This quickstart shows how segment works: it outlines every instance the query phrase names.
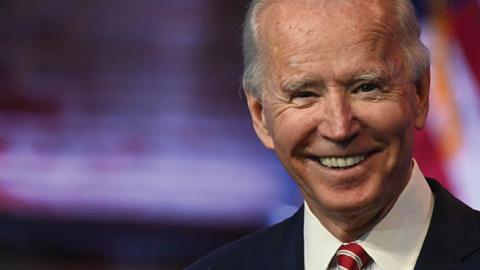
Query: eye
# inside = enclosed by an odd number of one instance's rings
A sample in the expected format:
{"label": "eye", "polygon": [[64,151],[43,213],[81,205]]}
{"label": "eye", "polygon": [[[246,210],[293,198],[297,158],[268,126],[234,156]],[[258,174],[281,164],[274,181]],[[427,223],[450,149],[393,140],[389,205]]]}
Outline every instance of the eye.
{"label": "eye", "polygon": [[377,90],[381,88],[379,84],[373,83],[363,83],[365,84],[361,84],[357,89],[361,92],[371,92]]}
{"label": "eye", "polygon": [[292,100],[294,98],[307,98],[314,97],[317,95],[313,92],[307,91],[297,91],[299,92],[295,92],[292,96]]}

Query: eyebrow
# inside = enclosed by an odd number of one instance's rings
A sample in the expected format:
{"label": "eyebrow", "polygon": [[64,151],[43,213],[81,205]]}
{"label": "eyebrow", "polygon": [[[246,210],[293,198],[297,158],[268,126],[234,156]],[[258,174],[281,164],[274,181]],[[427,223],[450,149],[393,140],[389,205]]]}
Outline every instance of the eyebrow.
{"label": "eyebrow", "polygon": [[363,74],[354,77],[349,81],[355,81],[353,82],[362,81],[369,81],[382,80],[386,78],[385,74],[382,72],[370,72]]}
{"label": "eyebrow", "polygon": [[347,81],[350,83],[353,83],[361,81],[381,81],[388,80],[388,77],[386,73],[380,70],[375,70],[377,71],[367,71],[361,75],[355,76],[351,79]]}
{"label": "eyebrow", "polygon": [[[389,78],[385,72],[379,69],[377,70],[367,70],[356,76],[352,76],[351,78],[344,80],[339,81],[345,85],[349,85],[353,84],[357,82],[366,81],[385,81]],[[314,85],[321,85],[321,83],[314,79],[308,78],[302,78],[302,79],[287,81],[281,84],[281,88],[285,91],[291,92],[295,92],[301,89]]]}
{"label": "eyebrow", "polygon": [[310,79],[301,79],[299,80],[287,82],[282,85],[282,88],[288,91],[294,92],[313,84],[315,84],[315,81]]}

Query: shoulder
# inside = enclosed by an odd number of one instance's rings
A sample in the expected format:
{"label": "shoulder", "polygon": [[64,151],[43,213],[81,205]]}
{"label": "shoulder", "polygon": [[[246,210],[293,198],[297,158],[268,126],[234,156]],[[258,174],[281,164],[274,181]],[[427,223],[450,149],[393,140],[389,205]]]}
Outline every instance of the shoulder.
{"label": "shoulder", "polygon": [[473,209],[454,196],[433,179],[427,179],[435,199],[434,208],[431,222],[433,227],[434,226],[445,229],[453,230],[457,233],[462,232],[465,237],[471,240],[475,239],[480,243],[480,211]]}
{"label": "shoulder", "polygon": [[461,201],[444,188],[435,179],[427,178],[430,187],[434,195],[435,201],[434,211],[432,219],[436,222],[436,219],[448,219],[455,222],[459,223],[463,223],[467,220],[471,223],[470,229],[480,229],[478,222],[480,219],[480,212],[472,208]]}
{"label": "shoulder", "polygon": [[464,235],[464,240],[462,238],[463,246],[457,246],[458,249],[464,250],[464,254],[461,258],[460,262],[458,269],[464,269],[469,270],[480,269],[480,212],[476,210],[472,210],[475,217],[475,225],[472,230],[466,231]]}
{"label": "shoulder", "polygon": [[245,269],[267,269],[266,265],[270,264],[271,260],[279,256],[284,248],[290,246],[299,245],[303,246],[303,207],[301,207],[293,216],[277,224],[246,236],[219,249],[214,251],[186,268],[188,270]]}
{"label": "shoulder", "polygon": [[[421,251],[417,264],[417,269],[437,269],[442,268],[442,266],[454,264],[461,266],[453,269],[480,269],[480,237],[480,215],[479,211],[473,209],[452,195],[437,182],[432,179],[427,179],[435,199],[433,212],[428,232]],[[468,268],[469,265],[475,266],[475,268]]]}
{"label": "shoulder", "polygon": [[480,212],[477,210],[471,210],[474,211],[475,221],[475,230],[468,233],[467,237],[468,237],[474,242],[474,246],[473,250],[469,254],[464,257],[463,263],[464,269],[479,269],[480,267]]}

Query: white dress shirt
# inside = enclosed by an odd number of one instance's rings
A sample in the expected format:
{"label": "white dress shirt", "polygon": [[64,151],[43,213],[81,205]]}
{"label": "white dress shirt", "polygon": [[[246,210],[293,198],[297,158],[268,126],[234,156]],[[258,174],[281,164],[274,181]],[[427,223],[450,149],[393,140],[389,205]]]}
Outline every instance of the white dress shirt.
{"label": "white dress shirt", "polygon": [[[415,161],[414,163],[410,180],[389,212],[373,229],[356,241],[361,245],[374,261],[366,270],[413,270],[428,230],[433,210],[434,198],[426,180]],[[305,202],[304,223],[304,250],[305,270],[335,270],[335,253],[342,243],[331,234],[319,221]]]}

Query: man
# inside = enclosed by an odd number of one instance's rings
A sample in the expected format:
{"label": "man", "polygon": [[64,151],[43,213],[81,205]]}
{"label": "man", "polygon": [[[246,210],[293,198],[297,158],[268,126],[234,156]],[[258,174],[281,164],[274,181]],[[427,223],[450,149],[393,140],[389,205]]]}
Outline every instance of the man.
{"label": "man", "polygon": [[305,204],[294,216],[277,225],[228,245],[186,269],[305,269],[309,270],[344,269],[480,269],[480,215],[453,197],[433,180],[427,181],[412,158],[413,133],[424,126],[428,110],[429,84],[429,54],[419,39],[419,29],[414,10],[409,0],[268,0],[253,1],[248,13],[244,33],[244,54],[245,60],[244,87],[255,131],[264,145],[275,152],[300,189],[305,199]]}

